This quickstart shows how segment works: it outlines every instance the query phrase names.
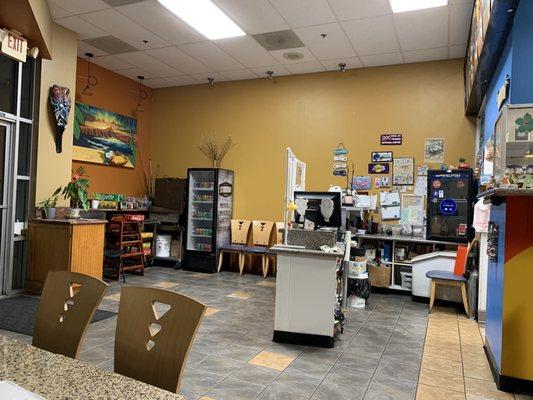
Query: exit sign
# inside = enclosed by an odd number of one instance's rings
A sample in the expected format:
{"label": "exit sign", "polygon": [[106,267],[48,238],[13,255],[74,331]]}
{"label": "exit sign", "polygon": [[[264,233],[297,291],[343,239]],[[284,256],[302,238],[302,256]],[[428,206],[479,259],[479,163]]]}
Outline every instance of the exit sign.
{"label": "exit sign", "polygon": [[14,59],[22,62],[26,62],[27,46],[27,40],[18,34],[14,32],[4,29],[5,35],[1,43],[0,52]]}

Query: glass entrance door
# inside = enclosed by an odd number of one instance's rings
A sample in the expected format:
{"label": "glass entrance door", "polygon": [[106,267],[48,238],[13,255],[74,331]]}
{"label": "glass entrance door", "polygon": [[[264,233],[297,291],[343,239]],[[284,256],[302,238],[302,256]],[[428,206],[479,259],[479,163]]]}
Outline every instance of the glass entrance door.
{"label": "glass entrance door", "polygon": [[8,274],[6,258],[8,243],[10,243],[9,236],[7,230],[9,217],[8,219],[9,179],[10,175],[9,172],[10,160],[9,143],[11,136],[11,124],[0,120],[0,295],[5,294],[6,293],[5,286],[6,277]]}

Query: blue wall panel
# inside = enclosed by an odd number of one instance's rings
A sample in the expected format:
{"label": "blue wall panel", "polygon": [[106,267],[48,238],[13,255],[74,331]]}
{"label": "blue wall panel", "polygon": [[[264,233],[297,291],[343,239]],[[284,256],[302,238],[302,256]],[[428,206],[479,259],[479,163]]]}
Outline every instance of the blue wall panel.
{"label": "blue wall panel", "polygon": [[513,38],[512,61],[512,81],[513,89],[511,95],[511,103],[515,104],[528,103],[533,103],[533,5],[533,0],[520,1],[514,20],[512,34]]}

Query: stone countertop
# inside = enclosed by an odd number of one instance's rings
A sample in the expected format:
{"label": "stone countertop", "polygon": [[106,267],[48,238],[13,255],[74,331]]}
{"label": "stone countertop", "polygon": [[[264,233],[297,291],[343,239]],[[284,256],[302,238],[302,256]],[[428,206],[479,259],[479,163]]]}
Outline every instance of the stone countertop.
{"label": "stone countertop", "polygon": [[279,254],[298,255],[307,256],[305,255],[312,256],[319,256],[329,258],[344,257],[344,252],[338,253],[327,253],[320,250],[316,250],[303,248],[297,248],[288,246],[280,245],[276,245],[272,247],[271,246],[270,250],[275,253]]}
{"label": "stone countertop", "polygon": [[186,400],[183,396],[156,387],[121,375],[110,371],[97,368],[75,359],[52,353],[0,335],[0,380],[9,380],[28,390],[37,394],[48,400],[86,399],[91,400],[117,399],[146,400],[150,399],[167,400]]}
{"label": "stone countertop", "polygon": [[396,235],[374,234],[355,234],[356,238],[368,239],[375,240],[381,240],[398,241],[418,243],[429,244],[435,244],[452,245],[456,246],[462,244],[462,243],[451,242],[443,241],[429,240],[422,237],[406,236]]}
{"label": "stone countertop", "polygon": [[66,219],[62,218],[52,219],[38,218],[30,222],[41,223],[49,223],[62,224],[77,225],[106,224],[108,220],[102,219],[86,219],[82,218],[76,219]]}
{"label": "stone countertop", "polygon": [[490,189],[477,195],[477,198],[483,198],[493,196],[498,196],[502,197],[509,196],[533,196],[533,189],[511,189],[493,188],[495,189]]}

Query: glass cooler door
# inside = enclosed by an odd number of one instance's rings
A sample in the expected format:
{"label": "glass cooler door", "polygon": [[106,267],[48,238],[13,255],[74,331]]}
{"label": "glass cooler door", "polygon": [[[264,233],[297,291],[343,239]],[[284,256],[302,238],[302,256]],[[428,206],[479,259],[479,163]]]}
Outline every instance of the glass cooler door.
{"label": "glass cooler door", "polygon": [[189,181],[188,196],[189,208],[187,230],[187,250],[206,252],[211,252],[213,244],[213,229],[214,197],[215,170],[193,170],[189,172]]}

